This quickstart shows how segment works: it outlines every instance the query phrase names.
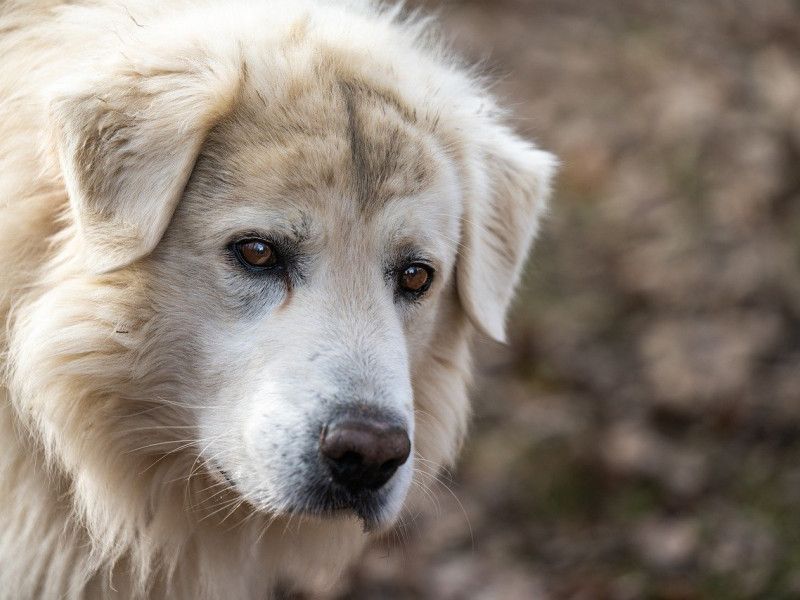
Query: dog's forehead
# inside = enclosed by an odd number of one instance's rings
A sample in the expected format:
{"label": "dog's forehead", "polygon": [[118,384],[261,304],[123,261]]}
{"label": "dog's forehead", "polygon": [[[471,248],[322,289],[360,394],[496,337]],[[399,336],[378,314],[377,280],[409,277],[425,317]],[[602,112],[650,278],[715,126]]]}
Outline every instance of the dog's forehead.
{"label": "dog's forehead", "polygon": [[303,199],[307,202],[318,200],[329,207],[331,196],[338,198],[335,210],[369,215],[381,212],[394,200],[416,196],[435,186],[447,161],[436,138],[435,120],[429,117],[419,118],[415,110],[389,91],[376,89],[363,83],[334,79],[329,81],[290,82],[281,94],[266,94],[254,88],[244,92],[237,108],[212,131],[199,164],[210,162],[217,181],[235,189],[235,195],[248,198]]}

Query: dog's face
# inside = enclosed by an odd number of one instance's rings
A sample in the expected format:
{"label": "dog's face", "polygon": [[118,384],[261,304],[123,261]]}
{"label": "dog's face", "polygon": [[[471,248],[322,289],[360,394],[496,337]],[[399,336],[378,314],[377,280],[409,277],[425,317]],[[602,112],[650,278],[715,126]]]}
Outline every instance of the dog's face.
{"label": "dog's face", "polygon": [[257,96],[245,94],[232,114],[215,125],[205,142],[186,191],[159,246],[148,261],[156,268],[152,297],[173,328],[184,332],[196,375],[188,395],[201,384],[196,417],[203,458],[218,479],[231,485],[254,505],[270,511],[324,513],[351,508],[370,526],[391,521],[399,511],[412,477],[414,421],[413,370],[424,358],[441,298],[450,283],[457,252],[462,210],[454,165],[432,133],[432,123],[403,114],[397,103],[344,83],[315,81],[308,89],[296,92],[289,107],[277,98],[267,107]]}
{"label": "dog's face", "polygon": [[[170,411],[138,411],[153,417],[156,433],[197,458],[189,463],[266,514],[357,515],[368,528],[389,525],[401,509],[414,474],[415,460],[436,465],[454,458],[466,419],[467,323],[495,338],[503,338],[503,320],[541,209],[552,169],[551,157],[517,138],[482,108],[491,102],[461,71],[432,63],[425,55],[372,59],[370,49],[335,51],[322,35],[318,46],[307,41],[277,62],[254,43],[204,47],[205,57],[191,43],[181,52],[148,47],[148,60],[113,65],[110,76],[91,77],[58,94],[52,105],[56,139],[82,247],[86,277],[121,297],[130,290],[103,284],[107,272],[140,282],[148,339],[142,340],[120,396],[159,404]],[[165,442],[140,444],[137,453]]]}

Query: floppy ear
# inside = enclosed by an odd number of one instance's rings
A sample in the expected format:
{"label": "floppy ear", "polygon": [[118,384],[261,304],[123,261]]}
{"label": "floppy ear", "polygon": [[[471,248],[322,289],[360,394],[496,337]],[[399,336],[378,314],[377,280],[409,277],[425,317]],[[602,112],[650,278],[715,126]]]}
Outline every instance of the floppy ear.
{"label": "floppy ear", "polygon": [[202,71],[186,63],[173,65],[166,69],[109,69],[114,76],[69,84],[72,90],[58,94],[50,105],[61,165],[73,212],[85,244],[87,264],[96,273],[109,272],[123,267],[151,252],[164,233],[185,187],[204,139],[215,122],[229,108],[235,87],[211,71]]}
{"label": "floppy ear", "polygon": [[472,190],[467,196],[462,229],[462,243],[457,270],[457,285],[461,303],[475,326],[483,333],[499,341],[505,341],[505,317],[529,249],[538,227],[538,221],[546,205],[550,184],[557,162],[551,154],[537,149],[503,127],[498,127],[482,140],[478,154],[473,160],[474,175]]}

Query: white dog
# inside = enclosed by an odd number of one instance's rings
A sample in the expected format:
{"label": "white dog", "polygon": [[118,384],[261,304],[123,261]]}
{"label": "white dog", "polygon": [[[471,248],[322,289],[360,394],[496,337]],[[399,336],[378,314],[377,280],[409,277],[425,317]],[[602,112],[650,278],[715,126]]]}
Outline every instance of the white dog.
{"label": "white dog", "polygon": [[545,201],[554,160],[508,130],[488,91],[431,39],[427,23],[365,1],[145,0],[5,0],[0,6],[0,409],[0,598],[264,598],[281,580],[311,588],[327,585],[356,556],[369,536],[392,526],[418,485],[456,455],[468,416],[469,343],[473,329],[502,340],[506,310]]}

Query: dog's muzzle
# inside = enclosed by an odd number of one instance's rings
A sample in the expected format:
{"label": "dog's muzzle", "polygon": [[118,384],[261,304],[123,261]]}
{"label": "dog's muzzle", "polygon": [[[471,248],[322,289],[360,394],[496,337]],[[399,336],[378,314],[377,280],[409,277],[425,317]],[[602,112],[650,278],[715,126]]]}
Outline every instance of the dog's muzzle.
{"label": "dog's muzzle", "polygon": [[319,514],[332,514],[343,510],[355,513],[364,523],[365,531],[386,524],[396,508],[399,494],[404,494],[404,485],[408,483],[406,476],[399,488],[393,484],[398,478],[398,470],[407,463],[412,452],[412,444],[408,428],[403,419],[391,411],[379,408],[356,405],[336,408],[319,427],[314,460],[308,463],[313,465],[306,483],[298,492],[296,506],[299,510]]}

